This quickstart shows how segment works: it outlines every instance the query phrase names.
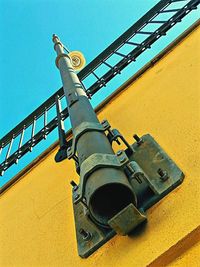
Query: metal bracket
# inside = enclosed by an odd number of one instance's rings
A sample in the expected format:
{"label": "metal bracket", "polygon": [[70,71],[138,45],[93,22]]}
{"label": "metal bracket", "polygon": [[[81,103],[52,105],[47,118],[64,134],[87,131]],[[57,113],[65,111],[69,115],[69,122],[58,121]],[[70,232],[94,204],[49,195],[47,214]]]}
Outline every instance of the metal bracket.
{"label": "metal bracket", "polygon": [[147,220],[147,217],[141,212],[132,204],[130,204],[122,210],[112,218],[108,221],[108,222],[112,229],[114,229],[116,233],[122,235],[126,235],[133,231],[138,225]]}
{"label": "metal bracket", "polygon": [[85,187],[86,181],[89,175],[97,169],[105,167],[110,167],[121,168],[126,165],[129,161],[129,160],[124,151],[118,151],[116,155],[108,154],[103,154],[97,153],[93,154],[89,157],[81,164],[80,168],[80,172],[81,174],[79,187],[78,192],[78,197],[76,197],[75,204],[81,201],[83,198]]}
{"label": "metal bracket", "polygon": [[120,146],[120,142],[119,139],[125,144],[127,148],[127,152],[128,154],[132,154],[134,151],[133,149],[123,136],[117,129],[114,129],[110,130],[110,128],[108,131],[108,135],[107,136],[110,143],[112,144],[113,142],[114,141],[118,143]]}
{"label": "metal bracket", "polygon": [[110,127],[110,125],[107,120],[103,120],[101,124],[99,123],[84,122],[79,125],[79,126],[74,129],[73,134],[73,140],[72,145],[70,149],[68,149],[68,159],[70,159],[75,155],[76,151],[76,147],[78,139],[86,132],[91,131],[98,131],[103,132],[109,129]]}
{"label": "metal bracket", "polygon": [[170,157],[166,153],[154,139],[150,134],[146,134],[140,138],[144,141],[140,144],[136,143],[133,146],[135,153],[129,157],[129,160],[137,162],[141,169],[144,173],[142,184],[146,186],[146,190],[141,186],[143,193],[141,193],[140,186],[137,181],[133,181],[132,186],[137,188],[136,193],[138,200],[138,208],[142,208],[145,211],[161,199],[171,191],[183,182],[184,176],[183,172],[180,169]]}
{"label": "metal bracket", "polygon": [[67,146],[62,146],[62,148],[61,146],[55,156],[55,160],[56,162],[60,162],[67,158]]}
{"label": "metal bracket", "polygon": [[124,169],[137,197],[137,207],[131,204],[117,214],[112,218],[109,221],[111,228],[104,228],[94,223],[90,218],[86,204],[84,202],[84,198],[77,198],[77,196],[85,186],[81,185],[73,191],[73,203],[75,223],[79,256],[84,258],[89,256],[117,233],[124,235],[129,233],[138,225],[146,220],[146,217],[143,213],[180,184],[182,183],[184,177],[183,173],[173,161],[150,135],[148,134],[136,139],[139,139],[131,146],[134,152],[128,158],[126,151],[119,151],[114,157],[111,155],[106,155],[102,157],[98,154],[84,162],[81,167],[84,168],[84,179],[87,179],[87,175],[99,167],[111,164]]}
{"label": "metal bracket", "polygon": [[[94,223],[89,217],[86,208],[82,202],[80,202],[76,204],[73,202],[74,216],[75,225],[77,242],[78,249],[78,253],[82,258],[86,258],[89,256],[115,235],[115,230],[111,229],[104,228],[100,226],[97,227]],[[73,198],[74,202],[75,195],[74,193]]]}

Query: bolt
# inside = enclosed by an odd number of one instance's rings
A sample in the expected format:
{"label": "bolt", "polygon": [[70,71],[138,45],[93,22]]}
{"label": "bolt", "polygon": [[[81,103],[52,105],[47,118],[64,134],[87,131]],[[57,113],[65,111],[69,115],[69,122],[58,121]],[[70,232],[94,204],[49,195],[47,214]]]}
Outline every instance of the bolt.
{"label": "bolt", "polygon": [[159,168],[157,172],[160,176],[160,179],[163,181],[165,181],[169,178],[168,173],[160,168]]}
{"label": "bolt", "polygon": [[117,156],[119,156],[123,153],[122,152],[121,150],[117,152]]}
{"label": "bolt", "polygon": [[76,194],[75,196],[75,200],[77,200],[79,198],[79,194]]}
{"label": "bolt", "polygon": [[79,230],[79,232],[81,235],[83,239],[83,240],[87,241],[91,239],[92,236],[91,233],[86,231],[82,228]]}
{"label": "bolt", "polygon": [[126,161],[126,157],[123,156],[120,160],[121,164],[122,163]]}
{"label": "bolt", "polygon": [[136,141],[138,145],[141,145],[143,142],[142,138],[141,138],[136,134],[134,134],[133,137]]}
{"label": "bolt", "polygon": [[78,188],[78,186],[73,180],[69,183],[72,185],[73,189],[73,191],[76,191]]}
{"label": "bolt", "polygon": [[85,197],[84,196],[81,201],[81,202],[88,210],[87,201]]}
{"label": "bolt", "polygon": [[87,203],[87,201],[85,197],[83,197],[82,201],[85,203]]}

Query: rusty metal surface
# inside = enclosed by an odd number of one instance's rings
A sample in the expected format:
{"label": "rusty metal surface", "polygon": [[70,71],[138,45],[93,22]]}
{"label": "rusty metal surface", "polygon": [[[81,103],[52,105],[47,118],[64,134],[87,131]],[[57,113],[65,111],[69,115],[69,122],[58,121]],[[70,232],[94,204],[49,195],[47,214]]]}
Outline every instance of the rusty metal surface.
{"label": "rusty metal surface", "polygon": [[[87,204],[83,201],[81,202],[77,202],[77,196],[80,192],[78,186],[73,193],[73,200],[74,214],[77,237],[77,242],[79,254],[82,257],[87,257],[90,255],[117,233],[123,235],[129,234],[132,230],[147,219],[143,211],[145,211],[152,206],[175,188],[182,183],[184,177],[183,173],[175,163],[166,153],[150,134],[146,134],[140,138],[132,145],[134,153],[128,156],[129,160],[124,161],[124,165],[121,165],[122,169],[128,166],[132,166],[133,174],[129,176],[129,180],[137,198],[137,203],[135,207],[132,203],[128,205],[109,220],[108,222],[112,229],[102,227],[89,216]],[[80,229],[84,229],[85,231],[91,233],[89,240],[85,240],[79,232]],[[124,152],[120,154],[123,157]],[[119,193],[119,198],[122,197]],[[119,168],[120,166],[115,166]],[[163,180],[163,175],[165,176]]]}
{"label": "rusty metal surface", "polygon": [[[119,153],[121,154],[115,155],[109,154],[95,153],[88,158],[82,163],[81,168],[81,174],[79,188],[79,198],[77,198],[76,203],[80,201],[84,195],[86,182],[87,179],[95,170],[103,168],[114,168],[119,169],[123,167],[128,162],[128,158],[124,152]],[[111,176],[109,181],[117,182],[117,180],[114,176],[114,180]]]}
{"label": "rusty metal surface", "polygon": [[[115,231],[111,229],[107,229],[99,226],[98,227],[89,219],[86,208],[84,206],[80,201],[78,204],[73,204],[74,212],[74,217],[76,233],[77,242],[78,254],[83,258],[85,258],[89,256],[105,243],[115,235]],[[84,236],[79,232],[83,229],[86,233],[87,232],[89,236],[89,238],[88,238]],[[73,198],[73,202],[75,199],[75,195],[77,194],[74,194]]]}
{"label": "rusty metal surface", "polygon": [[[145,210],[147,209],[162,198],[168,193],[180,184],[182,183],[184,176],[183,172],[180,169],[170,157],[166,153],[161,147],[154,139],[151,135],[147,134],[147,135],[142,136],[143,143],[138,146],[137,142],[133,146],[135,153],[130,158],[130,160],[135,160],[147,175],[145,178],[146,182],[150,188],[152,192],[152,197],[145,199],[145,196],[143,197],[141,207]],[[158,173],[160,168],[168,174],[168,179],[163,180],[162,176]]]}
{"label": "rusty metal surface", "polygon": [[147,217],[136,208],[133,204],[129,204],[127,207],[122,210],[111,219],[109,221],[109,225],[110,225],[112,229],[114,229],[116,233],[122,235],[126,235],[130,233],[132,231],[139,225],[143,222],[147,220]]}

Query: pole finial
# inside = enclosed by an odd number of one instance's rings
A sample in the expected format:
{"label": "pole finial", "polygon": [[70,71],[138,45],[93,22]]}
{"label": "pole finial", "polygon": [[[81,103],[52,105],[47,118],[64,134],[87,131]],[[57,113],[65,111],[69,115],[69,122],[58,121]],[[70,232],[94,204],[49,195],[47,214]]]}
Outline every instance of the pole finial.
{"label": "pole finial", "polygon": [[55,38],[59,39],[59,37],[55,34],[53,34],[52,39],[54,43]]}

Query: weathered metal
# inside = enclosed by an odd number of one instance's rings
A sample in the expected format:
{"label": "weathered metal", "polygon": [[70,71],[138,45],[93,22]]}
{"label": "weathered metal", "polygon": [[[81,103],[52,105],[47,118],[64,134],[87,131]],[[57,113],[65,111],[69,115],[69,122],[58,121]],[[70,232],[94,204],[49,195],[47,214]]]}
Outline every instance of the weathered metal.
{"label": "weathered metal", "polygon": [[[57,53],[56,64],[60,71],[65,95],[67,101],[69,116],[71,121],[73,136],[72,147],[66,148],[68,159],[74,158],[79,167],[80,177],[79,186],[72,182],[73,190],[73,204],[79,255],[82,257],[87,257],[116,233],[123,235],[129,234],[140,224],[147,220],[144,211],[154,204],[182,182],[184,176],[182,172],[155,141],[149,134],[145,135],[140,138],[137,134],[133,135],[136,142],[131,146],[117,129],[112,129],[109,123],[105,120],[100,123],[90,103],[87,95],[72,66],[70,56],[64,53],[62,44],[57,36],[53,34],[54,47]],[[113,141],[119,143],[119,138],[126,146],[126,150],[120,150],[115,154],[112,148]]]}
{"label": "weathered metal", "polygon": [[138,225],[146,221],[147,219],[147,217],[136,208],[133,204],[129,204],[129,205],[119,212],[119,213],[109,220],[109,225],[114,229],[116,233],[122,235],[126,235],[133,231]]}
{"label": "weathered metal", "polygon": [[[94,159],[90,160],[90,158],[82,164],[82,171],[83,171],[79,186],[74,185],[73,196],[74,217],[75,221],[79,255],[84,258],[87,257],[111,238],[117,233],[123,235],[129,234],[140,224],[148,220],[144,213],[148,209],[175,188],[182,183],[184,177],[183,173],[173,161],[149,134],[148,134],[141,137],[141,138],[135,135],[134,136],[137,141],[131,146],[134,153],[130,154],[128,148],[124,151],[120,150],[116,154],[119,160],[117,161],[113,155],[109,155],[114,158],[111,161],[107,155],[101,156],[93,154]],[[111,218],[108,221],[110,228],[91,220],[89,208],[84,201],[85,192],[82,192],[83,184],[87,178],[87,174],[99,164],[104,166],[115,162],[116,168],[120,168],[124,170],[136,196],[135,205],[131,203],[122,209]],[[98,206],[97,209],[100,210],[99,214],[101,214],[101,208],[109,204],[110,200],[99,194]],[[79,230],[81,227],[91,234],[90,241],[86,242],[80,235]],[[125,197],[121,189],[115,196],[112,191],[110,194],[116,203],[118,203],[118,199]],[[103,177],[99,176],[98,183],[103,181]]]}
{"label": "weathered metal", "polygon": [[[15,185],[11,186],[1,196],[0,206],[1,210],[1,226],[0,233],[3,252],[3,264],[7,266],[38,266],[51,265],[55,266],[92,267],[96,265],[100,267],[167,266],[199,266],[199,239],[200,233],[199,220],[200,216],[199,179],[199,170],[200,162],[198,144],[200,140],[198,123],[199,119],[198,106],[198,93],[196,71],[199,67],[198,60],[196,56],[198,49],[197,41],[200,30],[199,26],[190,33],[175,46],[171,47],[171,51],[165,49],[165,56],[154,65],[149,64],[137,79],[135,75],[99,106],[96,110],[99,118],[110,118],[113,127],[118,127],[130,143],[136,142],[131,140],[132,133],[138,132],[140,137],[148,129],[171,157],[177,163],[183,168],[186,175],[184,182],[171,193],[147,211],[148,223],[140,226],[129,236],[116,236],[101,247],[87,259],[79,259],[76,247],[76,233],[74,224],[72,203],[70,197],[72,188],[69,182],[72,178],[78,184],[78,180],[75,174],[72,162],[67,160],[59,164],[53,163],[55,151],[60,143],[56,142],[41,155],[39,160],[35,161],[31,168],[27,168]],[[91,240],[85,241],[80,233],[80,239],[84,248],[92,246],[92,240],[96,238],[88,227],[79,227],[92,234]],[[72,133],[68,132],[66,136],[69,141]],[[117,148],[116,143],[113,148]],[[14,236],[10,233],[14,232]]]}
{"label": "weathered metal", "polygon": [[[78,161],[80,168],[80,181],[82,193],[80,196],[76,195],[76,201],[83,201],[83,196],[89,209],[90,216],[101,225],[108,227],[108,220],[114,216],[119,211],[131,203],[136,204],[136,198],[133,190],[125,174],[121,168],[116,167],[116,156],[109,141],[104,132],[104,129],[98,120],[79,79],[72,66],[70,57],[64,53],[62,45],[58,37],[55,34],[53,37],[54,47],[57,53],[56,64],[60,71],[63,84],[64,91],[68,106],[68,110],[74,136],[75,137],[74,154],[77,153]],[[102,195],[110,204],[110,208],[102,207],[100,201],[101,203]],[[121,190],[123,193],[123,197],[119,199],[118,194]]]}
{"label": "weathered metal", "polygon": [[61,114],[62,110],[61,109],[61,105],[59,96],[57,94],[56,98],[56,102],[57,120],[58,128],[59,142],[60,148],[55,157],[55,161],[58,162],[59,162],[67,158],[67,150],[68,146],[65,135],[65,130],[64,125]]}

